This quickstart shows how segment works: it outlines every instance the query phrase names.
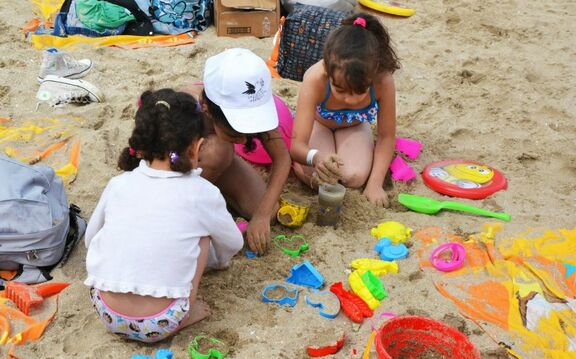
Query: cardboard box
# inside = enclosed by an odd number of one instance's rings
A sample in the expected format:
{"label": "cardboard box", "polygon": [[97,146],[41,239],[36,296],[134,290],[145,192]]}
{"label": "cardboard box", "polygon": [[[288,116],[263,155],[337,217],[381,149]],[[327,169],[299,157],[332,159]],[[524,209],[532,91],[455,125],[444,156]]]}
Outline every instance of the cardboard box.
{"label": "cardboard box", "polygon": [[280,6],[280,0],[214,0],[215,23],[218,36],[238,37],[243,36],[268,37],[273,36],[277,32],[280,18],[281,7]]}

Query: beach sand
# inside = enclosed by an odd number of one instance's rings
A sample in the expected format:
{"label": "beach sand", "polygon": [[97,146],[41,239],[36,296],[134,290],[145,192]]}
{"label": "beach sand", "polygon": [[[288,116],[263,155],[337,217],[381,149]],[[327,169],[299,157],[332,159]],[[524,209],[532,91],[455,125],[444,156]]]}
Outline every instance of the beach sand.
{"label": "beach sand", "polygon": [[[513,219],[499,236],[508,236],[528,228],[571,228],[575,225],[576,131],[576,58],[574,26],[576,3],[565,0],[553,0],[545,2],[440,0],[406,3],[417,6],[417,13],[409,18],[383,16],[403,65],[395,76],[397,91],[397,135],[421,141],[425,145],[420,158],[410,163],[420,172],[427,163],[447,159],[469,159],[483,162],[502,171],[509,180],[509,188],[481,201],[459,200],[488,209],[510,213]],[[347,334],[345,346],[334,358],[349,358],[354,348],[361,354],[370,333],[369,322],[354,332],[350,320],[341,313],[336,320],[325,319],[304,302],[304,291],[294,309],[263,303],[260,292],[267,284],[283,282],[292,266],[308,258],[329,283],[347,280],[351,260],[360,257],[375,257],[370,228],[385,220],[397,220],[416,230],[434,225],[458,233],[478,233],[489,219],[446,211],[433,217],[407,211],[397,203],[397,193],[406,192],[442,198],[425,186],[420,177],[410,184],[395,182],[388,185],[392,205],[390,209],[376,208],[364,201],[359,191],[347,191],[340,228],[336,229],[315,226],[317,206],[315,194],[291,176],[285,191],[305,196],[313,203],[306,225],[294,231],[274,225],[273,234],[302,233],[312,248],[301,258],[290,258],[273,247],[266,256],[254,260],[238,254],[228,270],[209,273],[202,280],[200,293],[212,308],[212,317],[155,346],[128,342],[107,333],[94,312],[84,285],[86,248],[81,243],[64,266],[53,271],[56,280],[73,283],[60,296],[58,314],[41,339],[16,349],[19,358],[126,358],[135,353],[149,354],[161,347],[172,349],[176,358],[185,358],[187,345],[199,334],[220,338],[231,347],[230,358],[305,358],[305,345],[335,341],[343,331]],[[213,26],[196,37],[196,44],[178,47],[125,50],[117,48],[79,48],[70,52],[77,58],[91,58],[96,66],[85,79],[105,92],[106,102],[79,107],[71,106],[60,108],[36,107],[37,76],[43,54],[22,38],[21,27],[34,15],[29,1],[0,2],[0,117],[8,117],[15,126],[52,117],[75,124],[74,135],[82,141],[78,178],[67,187],[70,202],[77,204],[88,218],[108,180],[119,173],[115,167],[118,153],[128,142],[139,93],[150,88],[179,87],[201,77],[205,59],[229,47],[246,47],[267,59],[273,46],[270,39],[216,37]],[[486,357],[499,357],[498,345],[470,321],[460,316],[455,305],[437,292],[429,275],[420,274],[413,245],[411,257],[399,262],[400,274],[382,277],[389,294],[377,311],[426,315],[461,328]],[[278,80],[274,82],[274,90],[294,109],[298,92],[297,82]],[[506,342],[506,333],[502,332],[495,340]]]}

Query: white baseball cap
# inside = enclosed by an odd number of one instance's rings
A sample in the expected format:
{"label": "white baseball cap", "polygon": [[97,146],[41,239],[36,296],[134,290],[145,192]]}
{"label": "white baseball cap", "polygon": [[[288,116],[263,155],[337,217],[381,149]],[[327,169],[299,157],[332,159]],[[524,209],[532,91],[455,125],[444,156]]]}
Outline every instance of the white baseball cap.
{"label": "white baseball cap", "polygon": [[232,128],[240,133],[251,134],[269,131],[278,127],[278,117],[273,98],[271,84],[271,74],[264,61],[259,57],[249,50],[241,48],[231,48],[211,57],[206,61],[203,80],[207,97],[221,108]]}

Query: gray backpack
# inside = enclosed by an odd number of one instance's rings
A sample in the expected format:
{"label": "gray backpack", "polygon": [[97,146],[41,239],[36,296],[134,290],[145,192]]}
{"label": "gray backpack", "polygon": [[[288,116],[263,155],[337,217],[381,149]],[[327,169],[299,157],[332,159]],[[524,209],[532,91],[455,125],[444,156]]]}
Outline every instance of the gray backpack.
{"label": "gray backpack", "polygon": [[[26,283],[39,283],[52,279],[50,272],[56,265],[66,260],[70,252],[83,235],[86,227],[86,221],[79,215],[80,209],[73,205],[69,207],[62,181],[51,168],[39,165],[32,166],[10,158],[0,155],[0,271],[16,271],[16,275],[9,280]],[[0,277],[0,287],[6,279]]]}

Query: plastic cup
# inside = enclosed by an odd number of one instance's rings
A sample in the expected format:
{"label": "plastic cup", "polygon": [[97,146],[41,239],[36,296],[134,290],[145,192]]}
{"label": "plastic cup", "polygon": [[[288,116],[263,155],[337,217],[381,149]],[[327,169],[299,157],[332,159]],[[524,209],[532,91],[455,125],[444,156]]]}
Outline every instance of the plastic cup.
{"label": "plastic cup", "polygon": [[284,226],[292,228],[301,226],[305,221],[307,217],[309,209],[309,203],[305,199],[295,195],[290,194],[286,194],[281,196],[280,201],[280,207],[277,213],[277,218],[280,223]]}
{"label": "plastic cup", "polygon": [[321,184],[319,187],[319,210],[317,220],[317,224],[321,226],[335,226],[338,224],[344,198],[345,197],[346,189],[342,184]]}

